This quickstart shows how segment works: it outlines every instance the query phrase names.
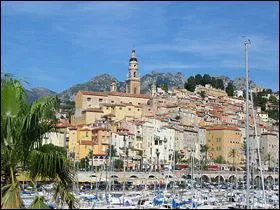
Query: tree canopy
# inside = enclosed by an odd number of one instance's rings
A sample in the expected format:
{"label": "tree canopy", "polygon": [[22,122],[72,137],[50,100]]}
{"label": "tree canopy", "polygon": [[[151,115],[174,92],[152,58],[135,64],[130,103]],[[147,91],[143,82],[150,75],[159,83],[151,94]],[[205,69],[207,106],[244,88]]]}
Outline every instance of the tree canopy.
{"label": "tree canopy", "polygon": [[226,88],[226,92],[228,95],[229,96],[233,97],[234,96],[234,92],[236,89],[236,88],[233,84],[231,81],[230,84],[229,82]]}
{"label": "tree canopy", "polygon": [[194,92],[196,87],[196,85],[200,85],[205,86],[206,84],[210,84],[211,86],[215,88],[224,90],[224,84],[222,79],[217,79],[214,77],[209,76],[211,75],[205,74],[202,76],[199,74],[198,74],[194,76],[190,76],[187,80],[184,86],[186,89],[192,92]]}

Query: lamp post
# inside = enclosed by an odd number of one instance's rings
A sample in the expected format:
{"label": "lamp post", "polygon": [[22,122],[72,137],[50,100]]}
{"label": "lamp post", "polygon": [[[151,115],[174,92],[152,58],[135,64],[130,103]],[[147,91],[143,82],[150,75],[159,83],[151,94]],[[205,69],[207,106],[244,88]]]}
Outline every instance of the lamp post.
{"label": "lamp post", "polygon": [[159,172],[159,157],[160,153],[158,149],[156,149],[157,163],[157,172]]}
{"label": "lamp post", "polygon": [[[123,139],[124,143],[124,154],[126,157],[126,163],[127,161],[127,157],[128,155],[126,145],[126,134],[124,134],[124,141]],[[123,184],[123,204],[124,206],[124,202],[125,190],[125,183],[126,183],[124,178]],[[125,160],[123,166],[124,177],[125,177]]]}

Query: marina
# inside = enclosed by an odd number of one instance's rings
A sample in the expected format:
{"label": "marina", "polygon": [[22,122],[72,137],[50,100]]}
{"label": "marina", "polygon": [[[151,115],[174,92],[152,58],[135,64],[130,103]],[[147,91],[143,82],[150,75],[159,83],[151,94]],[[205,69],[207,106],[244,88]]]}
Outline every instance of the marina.
{"label": "marina", "polygon": [[[232,185],[228,185],[228,189],[223,185],[217,185],[216,183],[199,185],[194,182],[195,188],[191,187],[184,188],[179,186],[165,186],[150,190],[147,186],[142,190],[135,191],[135,190],[115,191],[98,190],[97,195],[94,189],[90,190],[74,191],[74,195],[78,202],[79,209],[157,209],[243,209],[246,205],[246,189],[232,189]],[[279,209],[279,192],[274,184],[273,189],[266,190],[266,202],[264,202],[262,190],[258,189],[250,189],[250,202],[253,209]],[[21,196],[27,209],[37,194],[44,195],[45,200],[51,208],[58,208],[52,199],[53,191],[49,188],[46,190],[42,184],[41,192],[35,193],[35,191],[23,191]],[[67,208],[67,206],[63,206],[63,208]]]}

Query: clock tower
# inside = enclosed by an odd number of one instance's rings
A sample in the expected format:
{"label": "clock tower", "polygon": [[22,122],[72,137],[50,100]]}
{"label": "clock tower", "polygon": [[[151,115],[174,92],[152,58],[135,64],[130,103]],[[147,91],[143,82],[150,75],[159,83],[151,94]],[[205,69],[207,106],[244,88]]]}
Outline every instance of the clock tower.
{"label": "clock tower", "polygon": [[129,71],[128,78],[126,81],[126,93],[136,94],[140,94],[140,78],[138,74],[138,61],[137,61],[135,49],[133,49],[131,55],[129,62]]}

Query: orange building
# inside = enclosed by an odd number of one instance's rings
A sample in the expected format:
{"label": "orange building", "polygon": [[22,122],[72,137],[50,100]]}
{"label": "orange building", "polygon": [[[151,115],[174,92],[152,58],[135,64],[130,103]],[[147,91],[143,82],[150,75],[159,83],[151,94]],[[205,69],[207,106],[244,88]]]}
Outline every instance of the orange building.
{"label": "orange building", "polygon": [[236,154],[234,158],[234,163],[241,163],[241,162],[243,158],[243,147],[241,130],[236,127],[219,125],[208,127],[207,126],[206,132],[206,136],[207,146],[209,147],[208,154],[209,158],[215,159],[220,156],[228,163],[232,164],[233,160],[233,157],[230,156],[230,152],[234,149],[236,150]]}
{"label": "orange building", "polygon": [[111,131],[108,129],[100,127],[96,128],[92,128],[88,126],[85,126],[76,128],[75,127],[69,128],[69,140],[68,149],[69,151],[75,159],[75,160],[79,160],[88,156],[90,150],[94,151],[93,152],[93,158],[97,160],[102,159],[107,155],[107,153],[109,146],[111,135]]}

